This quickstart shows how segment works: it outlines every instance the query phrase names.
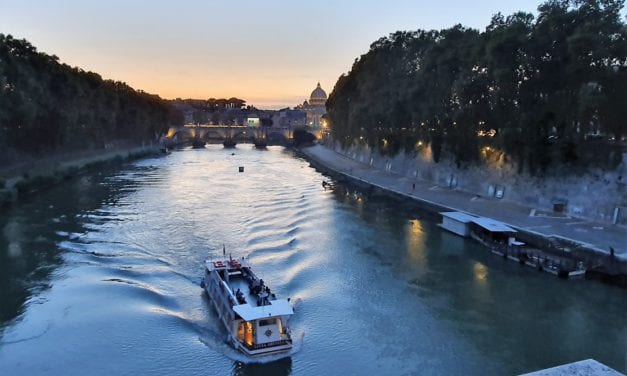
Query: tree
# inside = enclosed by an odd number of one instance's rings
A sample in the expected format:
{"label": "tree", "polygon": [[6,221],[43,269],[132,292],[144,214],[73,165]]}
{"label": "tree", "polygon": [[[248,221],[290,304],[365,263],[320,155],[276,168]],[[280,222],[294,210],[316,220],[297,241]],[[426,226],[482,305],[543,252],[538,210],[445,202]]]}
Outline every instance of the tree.
{"label": "tree", "polygon": [[[483,32],[457,25],[440,31],[400,31],[373,42],[368,52],[356,59],[350,71],[340,76],[326,104],[333,137],[345,146],[361,141],[387,154],[412,150],[416,141],[431,143],[434,161],[451,157],[460,167],[480,163],[479,150],[485,144],[496,145],[522,170],[540,174],[555,165],[582,166],[593,164],[612,167],[620,158],[616,145],[589,152],[588,134],[600,132],[611,136],[616,144],[626,133],[625,122],[627,107],[621,104],[627,93],[627,28],[620,14],[624,0],[550,0],[538,6],[538,16],[519,12],[506,17],[497,13]],[[485,139],[486,133],[495,137]]]}
{"label": "tree", "polygon": [[134,90],[124,83],[102,79],[100,75],[61,64],[56,56],[42,53],[25,40],[16,40],[12,36],[0,34],[0,133],[4,147],[12,148],[23,153],[39,154],[69,147],[77,148],[102,147],[108,142],[121,139],[136,141],[151,140],[167,130],[170,120],[177,120],[169,115],[173,111],[169,104],[157,96]]}

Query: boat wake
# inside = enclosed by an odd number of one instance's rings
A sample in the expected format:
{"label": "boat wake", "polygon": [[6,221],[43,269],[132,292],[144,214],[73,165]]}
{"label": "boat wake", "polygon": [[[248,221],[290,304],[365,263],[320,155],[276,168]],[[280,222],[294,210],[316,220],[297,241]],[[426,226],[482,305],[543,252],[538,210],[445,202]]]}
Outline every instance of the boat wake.
{"label": "boat wake", "polygon": [[292,299],[293,303],[292,304],[294,310],[295,310],[299,307],[300,307],[303,301],[302,298],[298,297]]}

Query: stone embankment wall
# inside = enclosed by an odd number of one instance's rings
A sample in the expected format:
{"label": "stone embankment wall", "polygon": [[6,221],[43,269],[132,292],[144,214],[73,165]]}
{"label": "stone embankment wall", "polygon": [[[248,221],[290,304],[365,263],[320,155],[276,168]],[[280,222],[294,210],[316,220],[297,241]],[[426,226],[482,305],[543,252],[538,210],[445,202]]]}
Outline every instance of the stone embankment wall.
{"label": "stone embankment wall", "polygon": [[523,204],[537,209],[529,215],[558,215],[555,210],[559,210],[562,205],[563,214],[608,223],[627,225],[627,154],[623,154],[623,161],[615,171],[604,171],[592,169],[584,173],[575,175],[566,171],[552,171],[550,177],[536,178],[525,173],[519,174],[515,166],[504,161],[503,155],[489,148],[484,148],[481,153],[486,165],[460,169],[451,161],[433,162],[430,147],[424,146],[415,155],[399,154],[394,157],[383,156],[365,146],[356,146],[346,149],[341,148],[339,144],[327,145],[342,154],[378,169],[403,175],[410,179],[416,179],[430,181],[437,185],[467,191],[483,197],[506,200]]}
{"label": "stone embankment wall", "polygon": [[10,174],[4,177],[0,173],[0,210],[9,206],[21,196],[44,189],[76,176],[82,173],[99,167],[107,163],[116,163],[144,157],[150,155],[160,153],[159,147],[150,144],[140,146],[121,148],[113,150],[101,150],[61,161],[54,161],[54,157],[49,161],[43,161],[34,167],[24,170],[21,175]]}

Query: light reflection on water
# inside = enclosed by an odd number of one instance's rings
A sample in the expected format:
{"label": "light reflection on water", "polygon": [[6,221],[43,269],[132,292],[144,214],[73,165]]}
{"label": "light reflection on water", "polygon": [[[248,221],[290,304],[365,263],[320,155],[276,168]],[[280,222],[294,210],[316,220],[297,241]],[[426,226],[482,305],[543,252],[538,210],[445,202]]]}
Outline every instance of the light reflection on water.
{"label": "light reflection on water", "polygon": [[426,237],[422,226],[422,222],[416,219],[411,219],[406,226],[407,231],[405,236],[407,240],[406,244],[406,248],[408,252],[410,263],[420,267],[422,269],[428,266],[428,256],[425,247],[425,243]]}
{"label": "light reflection on water", "polygon": [[[258,152],[249,145],[238,146],[234,153],[213,145],[201,150],[184,149],[165,157],[139,161],[122,168],[104,169],[28,199],[0,219],[1,232],[0,245],[0,374],[182,374],[286,375],[363,374],[365,370],[379,374],[514,374],[591,357],[624,371],[627,331],[624,316],[627,306],[624,290],[586,281],[563,281],[502,260],[476,244],[440,230],[433,222],[397,203],[338,186],[336,190],[322,188],[324,177],[280,147]],[[288,359],[262,364],[250,364],[224,342],[225,334],[199,286],[204,258],[221,255],[223,242],[236,257],[248,256],[255,269],[279,295],[298,302],[291,328],[305,335],[301,349]]]}
{"label": "light reflection on water", "polygon": [[473,265],[473,272],[475,279],[476,282],[481,285],[487,283],[488,275],[488,270],[485,265],[479,262],[475,262]]}

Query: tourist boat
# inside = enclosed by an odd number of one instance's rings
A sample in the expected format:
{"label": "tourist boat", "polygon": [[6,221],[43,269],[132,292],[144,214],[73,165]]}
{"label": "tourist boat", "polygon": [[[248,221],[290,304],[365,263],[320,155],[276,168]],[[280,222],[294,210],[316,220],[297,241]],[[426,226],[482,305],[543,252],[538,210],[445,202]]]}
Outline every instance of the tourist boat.
{"label": "tourist boat", "polygon": [[278,299],[262,279],[258,278],[244,258],[239,260],[230,258],[216,261],[210,260],[205,261],[205,274],[203,282],[203,286],[220,320],[224,325],[228,333],[228,341],[237,349],[250,356],[260,356],[264,355],[289,352],[292,348],[292,340],[287,322],[289,317],[293,314],[293,309],[290,303],[290,299]]}

